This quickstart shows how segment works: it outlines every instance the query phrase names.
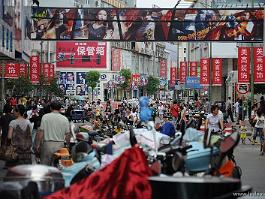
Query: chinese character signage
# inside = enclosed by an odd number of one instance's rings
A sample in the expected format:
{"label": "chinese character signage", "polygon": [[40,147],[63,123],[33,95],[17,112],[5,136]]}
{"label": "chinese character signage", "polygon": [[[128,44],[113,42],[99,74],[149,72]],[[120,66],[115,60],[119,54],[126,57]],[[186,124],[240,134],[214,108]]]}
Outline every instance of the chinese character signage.
{"label": "chinese character signage", "polygon": [[263,48],[261,47],[255,47],[254,50],[254,83],[265,83],[265,68],[263,52]]}
{"label": "chinese character signage", "polygon": [[22,63],[20,63],[19,66],[19,76],[27,76],[28,74],[28,64]]}
{"label": "chinese character signage", "polygon": [[197,66],[197,62],[190,62],[190,76],[193,77],[197,77],[198,75]]}
{"label": "chinese character signage", "polygon": [[5,78],[18,78],[19,74],[19,64],[17,63],[9,63],[5,65]]}
{"label": "chinese character signage", "polygon": [[208,58],[202,58],[200,61],[200,84],[204,86],[209,86],[210,84],[210,59]]}
{"label": "chinese character signage", "polygon": [[263,7],[257,8],[250,8],[232,9],[234,8],[210,9],[194,8],[190,9],[176,8],[178,9],[150,8],[79,8],[58,8],[32,7],[32,16],[26,16],[30,20],[27,24],[30,39],[35,40],[73,40],[114,41],[194,41],[263,41],[263,31],[264,11]]}
{"label": "chinese character signage", "polygon": [[217,86],[222,86],[222,59],[220,58],[215,58],[213,59],[212,60],[212,85]]}
{"label": "chinese character signage", "polygon": [[112,48],[112,71],[120,71],[121,65],[121,49],[118,49]]}
{"label": "chinese character signage", "polygon": [[239,47],[238,50],[238,83],[249,83],[250,79],[250,48],[248,47]]}
{"label": "chinese character signage", "polygon": [[180,62],[180,74],[179,75],[180,79],[180,83],[185,83],[186,82],[187,70],[187,62]]}
{"label": "chinese character signage", "polygon": [[167,60],[165,59],[161,59],[160,62],[160,77],[167,79]]}
{"label": "chinese character signage", "polygon": [[135,73],[133,74],[132,75],[132,79],[131,83],[132,89],[137,89],[138,87],[139,85],[140,87],[140,83],[141,79],[140,75],[141,74]]}
{"label": "chinese character signage", "polygon": [[30,79],[33,84],[35,84],[39,83],[40,77],[40,63],[39,56],[31,56],[30,59]]}
{"label": "chinese character signage", "polygon": [[44,63],[43,66],[43,72],[44,78],[46,81],[50,81],[54,79],[54,65],[49,63]]}
{"label": "chinese character signage", "polygon": [[105,42],[74,42],[70,41],[72,42],[57,42],[56,46],[57,66],[59,68],[65,68],[69,67],[74,68],[106,68],[107,43]]}
{"label": "chinese character signage", "polygon": [[170,70],[170,85],[171,87],[175,86],[176,81],[177,77],[176,78],[177,72],[177,68],[175,67],[171,67]]}

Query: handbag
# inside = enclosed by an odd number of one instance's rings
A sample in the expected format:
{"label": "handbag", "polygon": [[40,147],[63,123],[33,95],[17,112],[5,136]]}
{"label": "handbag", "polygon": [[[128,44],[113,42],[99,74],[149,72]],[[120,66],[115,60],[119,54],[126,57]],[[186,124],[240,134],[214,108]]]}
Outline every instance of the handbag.
{"label": "handbag", "polygon": [[14,161],[18,159],[18,153],[16,151],[16,147],[15,147],[12,145],[8,146],[7,146],[4,157],[5,157],[5,160],[10,161]]}

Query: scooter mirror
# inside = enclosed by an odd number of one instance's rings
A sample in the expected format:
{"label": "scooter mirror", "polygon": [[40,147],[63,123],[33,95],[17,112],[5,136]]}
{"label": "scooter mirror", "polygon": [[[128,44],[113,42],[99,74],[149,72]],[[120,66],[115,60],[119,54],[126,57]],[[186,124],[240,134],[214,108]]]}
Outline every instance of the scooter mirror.
{"label": "scooter mirror", "polygon": [[166,137],[162,137],[160,141],[160,144],[165,145],[169,144],[170,143],[170,139]]}
{"label": "scooter mirror", "polygon": [[236,145],[238,144],[239,140],[240,139],[239,134],[238,132],[235,132],[233,133],[229,136],[224,139],[221,143],[220,145],[220,149],[221,153],[227,153],[232,150],[233,150]]}

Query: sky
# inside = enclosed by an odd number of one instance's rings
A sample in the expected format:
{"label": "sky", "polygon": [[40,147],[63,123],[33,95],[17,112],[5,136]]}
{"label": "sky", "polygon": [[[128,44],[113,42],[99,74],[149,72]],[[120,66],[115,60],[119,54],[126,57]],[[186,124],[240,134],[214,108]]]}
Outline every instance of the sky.
{"label": "sky", "polygon": [[153,4],[154,4],[162,8],[173,8],[176,4],[179,1],[177,0],[137,0],[137,7],[147,8],[151,8]]}

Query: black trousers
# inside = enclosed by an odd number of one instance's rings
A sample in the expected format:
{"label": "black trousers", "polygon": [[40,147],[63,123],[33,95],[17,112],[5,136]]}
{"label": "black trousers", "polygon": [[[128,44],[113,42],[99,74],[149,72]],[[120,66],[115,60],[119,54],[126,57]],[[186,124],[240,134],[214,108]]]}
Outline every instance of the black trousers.
{"label": "black trousers", "polygon": [[228,109],[227,112],[227,120],[230,116],[231,121],[234,122],[233,113],[231,109]]}

